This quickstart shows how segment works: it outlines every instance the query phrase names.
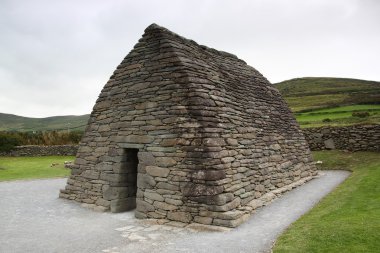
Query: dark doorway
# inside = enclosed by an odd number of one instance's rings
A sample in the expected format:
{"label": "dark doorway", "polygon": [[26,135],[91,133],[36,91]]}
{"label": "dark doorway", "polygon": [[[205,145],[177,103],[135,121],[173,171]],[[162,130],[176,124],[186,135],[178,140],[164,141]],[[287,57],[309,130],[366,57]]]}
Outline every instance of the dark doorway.
{"label": "dark doorway", "polygon": [[125,172],[127,175],[126,180],[127,178],[128,196],[126,200],[126,206],[125,211],[131,210],[135,208],[136,208],[136,203],[137,181],[137,170],[139,161],[138,160],[138,149],[132,149],[126,148],[128,149],[124,149],[125,156],[125,160],[123,168],[124,168]]}

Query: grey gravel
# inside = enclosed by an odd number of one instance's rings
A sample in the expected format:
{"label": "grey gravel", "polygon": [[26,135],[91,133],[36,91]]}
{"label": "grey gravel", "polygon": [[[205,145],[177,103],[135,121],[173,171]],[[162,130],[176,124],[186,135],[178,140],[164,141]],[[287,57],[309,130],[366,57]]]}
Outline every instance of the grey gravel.
{"label": "grey gravel", "polygon": [[187,229],[164,226],[152,226],[143,221],[134,219],[133,211],[118,214],[94,212],[69,201],[57,198],[59,190],[65,186],[66,179],[57,179],[5,182],[0,183],[0,252],[34,252],[38,253],[53,252],[160,252],[268,252],[279,234],[285,230],[288,226],[311,208],[327,194],[348,177],[350,173],[345,171],[324,171],[321,176],[285,194],[268,205],[260,209],[245,223],[239,227],[228,232],[195,232]]}

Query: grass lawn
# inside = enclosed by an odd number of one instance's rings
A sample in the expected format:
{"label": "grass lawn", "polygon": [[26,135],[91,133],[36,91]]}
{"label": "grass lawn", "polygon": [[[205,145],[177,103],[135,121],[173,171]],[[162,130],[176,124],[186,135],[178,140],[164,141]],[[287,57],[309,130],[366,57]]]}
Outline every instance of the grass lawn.
{"label": "grass lawn", "polygon": [[[302,128],[307,127],[334,126],[343,126],[357,124],[380,124],[380,105],[350,105],[352,106],[333,107],[335,108],[313,110],[308,112],[296,113],[295,116],[298,122]],[[364,118],[356,117],[352,116],[352,112],[368,112],[369,116]],[[324,122],[322,121],[329,118],[330,122]]]}
{"label": "grass lawn", "polygon": [[367,105],[357,105],[343,106],[332,108],[325,109],[321,109],[316,111],[313,111],[313,113],[327,113],[344,112],[363,111],[380,111],[380,105],[374,104],[369,104]]}
{"label": "grass lawn", "polygon": [[315,160],[320,160],[324,162],[319,169],[346,169],[353,172],[351,176],[335,190],[326,197],[310,211],[290,226],[285,233],[279,237],[274,248],[274,253],[289,252],[364,252],[368,253],[373,252],[379,252],[380,246],[380,154],[373,152],[365,152],[347,153],[340,151],[322,151],[313,153]]}
{"label": "grass lawn", "polygon": [[345,94],[327,94],[325,95],[320,95],[300,97],[296,96],[297,97],[284,97],[284,98],[293,112],[298,112],[304,110],[308,110],[324,108],[327,106],[330,106],[342,104],[345,100],[349,98],[349,95]]}
{"label": "grass lawn", "polygon": [[[68,176],[71,170],[64,168],[64,161],[73,161],[75,157],[73,156],[43,156],[41,157],[0,157],[0,181],[4,181],[22,179],[31,179],[44,178],[61,177]],[[58,165],[51,167],[53,163]]]}

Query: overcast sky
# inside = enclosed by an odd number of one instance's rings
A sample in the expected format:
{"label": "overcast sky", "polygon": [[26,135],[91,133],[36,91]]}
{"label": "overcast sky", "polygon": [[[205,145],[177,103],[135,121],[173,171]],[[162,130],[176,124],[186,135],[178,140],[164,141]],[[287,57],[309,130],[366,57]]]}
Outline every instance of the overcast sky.
{"label": "overcast sky", "polygon": [[97,1],[65,0],[0,0],[0,112],[32,117],[44,117],[58,115],[76,115],[90,113],[100,91],[116,67],[138,41],[146,27],[152,23],[156,23],[197,42],[217,49],[233,53],[258,70],[273,83],[297,77],[316,76],[346,77],[380,81],[380,0],[202,0],[156,0],[149,1],[137,0],[125,1],[101,0]]}

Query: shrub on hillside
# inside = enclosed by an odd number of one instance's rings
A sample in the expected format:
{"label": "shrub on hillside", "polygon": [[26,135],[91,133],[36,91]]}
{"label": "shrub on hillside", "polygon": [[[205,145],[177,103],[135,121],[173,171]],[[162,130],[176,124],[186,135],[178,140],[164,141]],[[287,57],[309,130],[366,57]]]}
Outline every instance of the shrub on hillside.
{"label": "shrub on hillside", "polygon": [[17,145],[59,145],[74,144],[78,144],[81,139],[83,132],[79,131],[74,131],[70,132],[64,131],[39,131],[35,132],[0,132],[1,136],[7,136],[7,139],[11,139],[13,138],[18,140]]}
{"label": "shrub on hillside", "polygon": [[323,122],[329,122],[333,121],[329,118],[326,118],[321,121]]}
{"label": "shrub on hillside", "polygon": [[352,115],[354,117],[364,118],[370,116],[369,112],[363,111],[365,112],[353,112]]}
{"label": "shrub on hillside", "polygon": [[10,135],[6,133],[0,133],[0,152],[8,152],[15,148],[20,143],[20,139],[14,136]]}

